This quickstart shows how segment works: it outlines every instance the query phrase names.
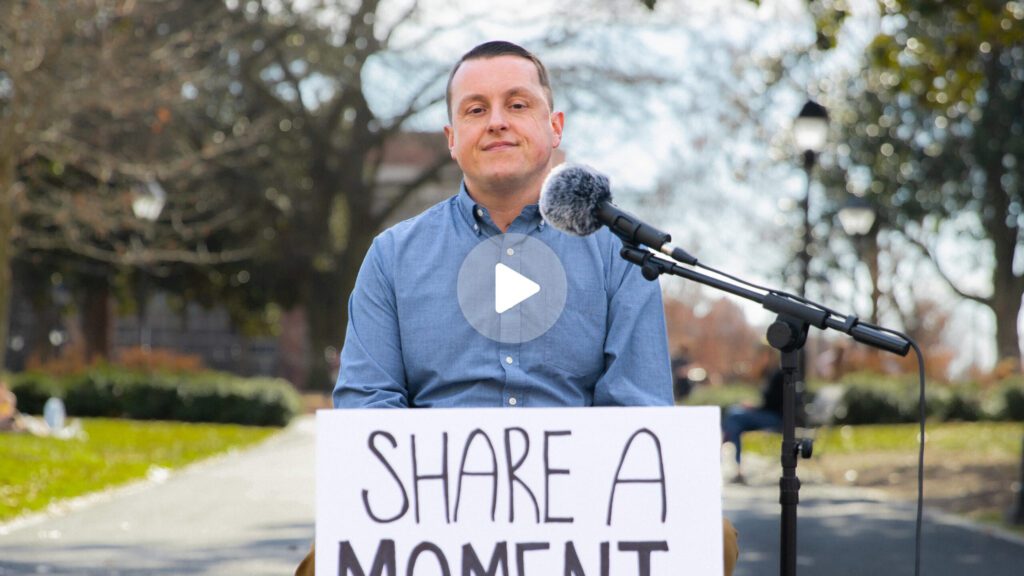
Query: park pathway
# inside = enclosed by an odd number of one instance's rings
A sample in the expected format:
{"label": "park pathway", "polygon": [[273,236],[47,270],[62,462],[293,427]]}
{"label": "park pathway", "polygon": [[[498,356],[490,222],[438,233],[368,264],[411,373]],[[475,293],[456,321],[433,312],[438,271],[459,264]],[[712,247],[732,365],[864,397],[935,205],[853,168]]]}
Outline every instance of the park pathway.
{"label": "park pathway", "polygon": [[[887,501],[880,492],[868,489],[830,486],[811,480],[801,488],[801,501],[798,507],[797,572],[800,576],[880,576],[914,575],[914,542],[916,509],[912,502]],[[1024,573],[1024,537],[985,527],[952,516],[928,512],[927,507],[923,529],[922,576],[1019,576]],[[734,576],[761,576],[779,573],[780,512],[777,465],[761,461],[762,469],[750,486],[725,485],[724,494],[724,511],[740,531],[741,560]]]}
{"label": "park pathway", "polygon": [[314,533],[314,418],[302,416],[278,434],[252,449],[224,455],[171,474],[164,482],[152,481],[113,491],[67,513],[0,526],[0,576],[36,574],[87,576],[185,575],[262,576],[290,574],[307,551]]}
{"label": "park pathway", "polygon": [[[72,510],[0,526],[0,576],[37,574],[91,576],[191,575],[246,576],[289,575],[305,553],[314,531],[314,429],[312,417],[304,417],[259,447],[207,461],[171,475],[165,482],[153,481],[108,493]],[[798,573],[802,576],[913,575],[913,508],[907,504],[887,502],[867,491],[832,487],[810,482],[803,488],[799,516]],[[931,514],[925,524],[923,576],[1019,576],[1024,565],[1024,538],[999,536]],[[741,559],[736,576],[766,576],[778,573],[778,493],[769,462],[751,486],[726,486],[725,511],[740,530]]]}

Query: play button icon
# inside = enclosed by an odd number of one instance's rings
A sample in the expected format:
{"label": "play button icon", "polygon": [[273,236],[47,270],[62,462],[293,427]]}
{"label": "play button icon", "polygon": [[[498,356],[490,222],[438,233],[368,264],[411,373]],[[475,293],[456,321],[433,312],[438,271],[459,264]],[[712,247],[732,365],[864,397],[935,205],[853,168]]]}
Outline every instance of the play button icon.
{"label": "play button icon", "polygon": [[501,314],[540,292],[540,285],[513,270],[504,264],[499,263],[495,265],[495,312]]}
{"label": "play button icon", "polygon": [[566,273],[557,255],[548,245],[535,237],[514,233],[495,235],[482,240],[467,254],[460,268],[457,281],[457,295],[460,308],[467,322],[478,332],[489,339],[504,343],[524,343],[538,338],[554,325],[559,318],[565,305],[567,289]]}

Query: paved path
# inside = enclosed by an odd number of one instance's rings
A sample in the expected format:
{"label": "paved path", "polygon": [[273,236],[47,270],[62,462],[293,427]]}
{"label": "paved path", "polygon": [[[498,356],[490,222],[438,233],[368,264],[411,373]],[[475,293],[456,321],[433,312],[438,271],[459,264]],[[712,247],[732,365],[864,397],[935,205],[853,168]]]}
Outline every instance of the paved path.
{"label": "paved path", "polygon": [[[254,576],[291,574],[314,535],[314,426],[307,416],[259,447],[203,463],[171,475],[165,482],[152,482],[113,492],[64,514],[0,526],[0,576],[35,574],[90,576],[182,575]],[[809,482],[803,490],[799,514],[798,571],[801,576],[827,576],[913,574],[913,507],[882,501],[867,491],[835,488]],[[989,576],[1020,576],[1024,562],[1024,538],[1000,538],[936,516],[926,521],[923,576],[982,575]],[[726,486],[725,511],[741,531],[741,559],[736,576],[762,576],[778,574],[778,495],[771,463],[766,463],[759,474],[752,475],[755,486]]]}
{"label": "paved path", "polygon": [[[914,543],[916,507],[912,503],[887,501],[878,491],[828,486],[807,477],[801,492],[801,501],[798,507],[797,571],[800,576],[881,576],[914,574]],[[928,512],[927,507],[923,529],[922,576],[1021,576],[1024,572],[1024,537],[980,526],[951,516]],[[735,576],[757,576],[779,574],[780,513],[777,464],[761,462],[751,486],[726,485],[724,492],[724,511],[740,531],[741,556]],[[744,457],[745,469],[749,458]]]}
{"label": "paved path", "polygon": [[0,575],[42,574],[88,576],[189,575],[261,576],[291,574],[312,541],[314,530],[314,429],[312,417],[303,417],[255,449],[219,457],[172,474],[165,482],[151,482],[114,491],[63,515],[0,526]]}
{"label": "paved path", "polygon": [[[889,503],[865,496],[863,492],[810,485],[801,490],[801,503],[798,508],[798,540],[797,571],[802,576],[848,576],[914,575],[914,507],[904,504]],[[1002,538],[950,518],[928,514],[923,527],[923,557],[921,574],[928,576],[1019,576],[1024,573],[1024,538]],[[761,487],[727,488],[725,494],[725,514],[733,520],[740,532],[741,560],[735,576],[758,576],[779,573],[779,518],[778,489],[774,486]]]}

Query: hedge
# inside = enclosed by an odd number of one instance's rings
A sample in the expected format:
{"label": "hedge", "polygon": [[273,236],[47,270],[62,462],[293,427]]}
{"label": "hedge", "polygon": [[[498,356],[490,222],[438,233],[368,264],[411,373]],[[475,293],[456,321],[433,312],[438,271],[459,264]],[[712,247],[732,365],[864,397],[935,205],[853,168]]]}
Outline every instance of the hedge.
{"label": "hedge", "polygon": [[[916,375],[893,376],[873,373],[853,373],[845,376],[839,384],[843,388],[842,397],[828,421],[831,424],[894,424],[918,422],[919,413],[919,382]],[[935,421],[1003,421],[1024,422],[1024,377],[1016,376],[992,383],[967,382],[954,384],[926,382],[926,418]],[[750,385],[733,384],[716,387],[698,386],[686,400],[686,405],[716,405],[724,407],[745,401],[756,405],[760,401],[758,387]],[[805,403],[812,403],[818,389],[834,382],[812,382],[810,389],[803,394]]]}
{"label": "hedge", "polygon": [[[1011,421],[1024,422],[1024,378],[1013,377],[985,385],[973,382],[953,384],[926,382],[926,417],[938,421]],[[883,424],[917,422],[919,413],[919,381],[913,376],[896,377],[874,374],[859,373],[846,376],[841,383],[845,389],[842,400],[833,417],[833,424]]]}
{"label": "hedge", "polygon": [[149,372],[105,367],[95,368],[75,376],[56,377],[27,371],[10,377],[10,387],[17,396],[19,411],[31,414],[41,414],[45,402],[50,396],[63,398],[69,415],[88,417],[119,417],[147,420],[164,420],[284,426],[300,411],[301,399],[294,389],[286,380],[269,378],[244,378],[212,371],[187,374]]}

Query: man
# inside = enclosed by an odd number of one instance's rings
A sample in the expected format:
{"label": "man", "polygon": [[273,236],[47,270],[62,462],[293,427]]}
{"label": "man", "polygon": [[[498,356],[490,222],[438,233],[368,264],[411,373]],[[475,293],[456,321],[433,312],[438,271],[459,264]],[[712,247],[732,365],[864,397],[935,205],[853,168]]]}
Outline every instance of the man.
{"label": "man", "polygon": [[[465,54],[450,76],[448,94],[450,125],[444,128],[451,154],[465,174],[460,194],[378,235],[365,258],[349,304],[349,322],[334,399],[336,407],[378,407],[670,405],[672,401],[661,295],[657,284],[645,281],[635,267],[617,256],[621,243],[607,229],[585,238],[567,236],[543,222],[537,206],[541,186],[553,163],[553,153],[560,143],[565,116],[554,111],[546,70],[536,57],[514,44],[491,41]],[[484,240],[502,241],[502,232],[537,239],[555,252],[566,271],[567,291],[566,308],[552,328],[536,339],[520,343],[497,342],[480,334],[467,322],[456,298],[459,270],[468,253]]]}
{"label": "man", "polygon": [[[349,304],[349,320],[334,397],[335,407],[508,407],[672,405],[672,393],[663,308],[658,284],[645,281],[637,269],[617,256],[621,242],[606,229],[584,238],[565,235],[543,222],[537,205],[543,181],[554,164],[554,151],[561,142],[564,114],[553,110],[553,99],[546,69],[533,54],[509,42],[488,42],[468,51],[455,66],[448,80],[447,99],[450,125],[444,129],[451,155],[465,174],[459,194],[378,235],[363,261]],[[465,316],[456,296],[462,262],[481,241],[500,243],[501,253],[514,257],[523,237],[537,239],[552,250],[564,266],[568,297],[554,324],[539,337],[497,341],[479,333]],[[727,525],[727,554],[727,562],[735,563],[735,532]]]}

